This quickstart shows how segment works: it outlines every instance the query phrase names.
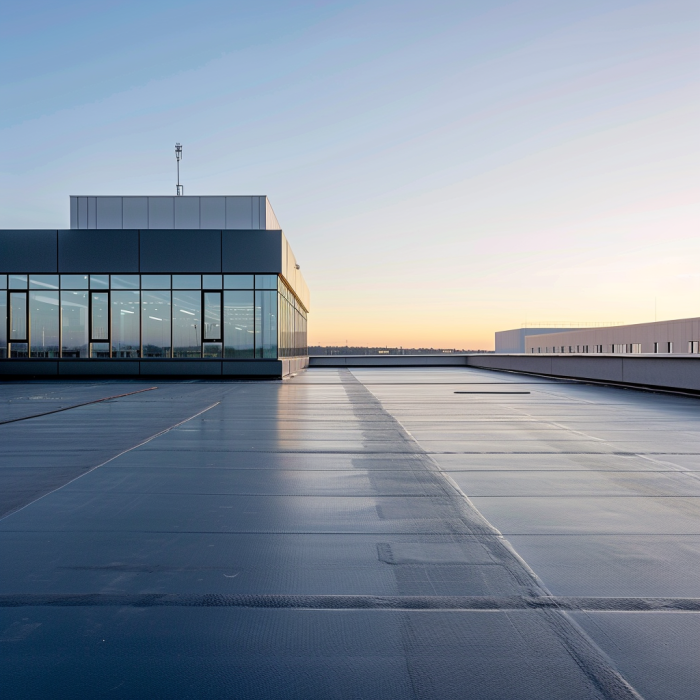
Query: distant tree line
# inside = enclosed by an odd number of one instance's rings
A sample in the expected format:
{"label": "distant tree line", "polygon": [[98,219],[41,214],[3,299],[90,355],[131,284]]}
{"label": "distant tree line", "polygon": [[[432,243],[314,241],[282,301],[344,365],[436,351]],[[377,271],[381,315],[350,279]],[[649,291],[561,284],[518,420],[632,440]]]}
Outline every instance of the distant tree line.
{"label": "distant tree line", "polygon": [[492,350],[480,350],[448,348],[414,348],[392,347],[344,346],[308,346],[309,355],[315,356],[326,355],[432,355],[455,354],[478,353],[495,352]]}

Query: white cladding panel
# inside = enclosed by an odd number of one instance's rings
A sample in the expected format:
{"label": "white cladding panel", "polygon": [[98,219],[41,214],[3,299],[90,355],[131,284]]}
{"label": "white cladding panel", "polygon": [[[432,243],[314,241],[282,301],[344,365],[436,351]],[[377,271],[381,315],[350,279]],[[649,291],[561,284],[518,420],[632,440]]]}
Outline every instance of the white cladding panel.
{"label": "white cladding panel", "polygon": [[226,229],[226,201],[225,197],[200,197],[200,224],[202,229]]}
{"label": "white cladding panel", "polygon": [[125,229],[148,229],[148,199],[145,197],[123,197],[123,225]]}
{"label": "white cladding panel", "polygon": [[174,197],[148,197],[149,207],[149,229],[174,229],[174,208],[173,201]]}
{"label": "white cladding panel", "polygon": [[[122,197],[97,197],[95,198],[88,198],[88,228],[111,229],[123,229],[122,210]],[[90,214],[90,200],[96,200],[96,224],[92,225]]]}
{"label": "white cladding panel", "polygon": [[182,196],[173,198],[174,206],[174,229],[200,229],[200,197],[186,197]]}

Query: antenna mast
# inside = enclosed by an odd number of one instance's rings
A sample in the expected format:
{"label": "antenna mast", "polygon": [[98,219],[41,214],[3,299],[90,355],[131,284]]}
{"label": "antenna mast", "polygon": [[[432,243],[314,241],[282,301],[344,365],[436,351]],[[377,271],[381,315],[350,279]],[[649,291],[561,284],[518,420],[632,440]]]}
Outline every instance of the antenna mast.
{"label": "antenna mast", "polygon": [[180,143],[175,143],[175,152],[177,164],[177,179],[176,192],[177,196],[182,196],[184,192],[184,189],[179,180],[179,164],[182,157],[182,147]]}

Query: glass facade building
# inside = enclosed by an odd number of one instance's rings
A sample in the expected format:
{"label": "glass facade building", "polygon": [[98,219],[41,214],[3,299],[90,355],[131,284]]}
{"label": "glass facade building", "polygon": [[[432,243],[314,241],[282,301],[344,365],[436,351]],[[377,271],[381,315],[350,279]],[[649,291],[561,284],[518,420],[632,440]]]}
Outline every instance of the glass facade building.
{"label": "glass facade building", "polygon": [[307,355],[307,312],[280,275],[272,274],[172,274],[144,275],[122,274],[72,274],[50,275],[18,273],[0,276],[0,358],[101,358],[130,359],[147,358],[170,359],[274,359]]}
{"label": "glass facade building", "polygon": [[309,293],[297,262],[266,197],[71,197],[71,230],[0,230],[0,375],[73,374],[284,376],[308,364],[307,335]]}

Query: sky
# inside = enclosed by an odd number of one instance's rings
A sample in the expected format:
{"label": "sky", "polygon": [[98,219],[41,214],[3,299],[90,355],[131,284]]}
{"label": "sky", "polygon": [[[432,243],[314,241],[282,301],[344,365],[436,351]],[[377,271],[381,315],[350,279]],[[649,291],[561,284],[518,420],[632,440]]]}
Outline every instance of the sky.
{"label": "sky", "polygon": [[493,349],[494,331],[530,324],[629,323],[700,316],[700,4],[695,0],[562,2],[558,0],[238,1],[26,1],[4,4],[0,37],[0,228],[68,228],[68,195],[175,194],[174,142],[183,143],[181,180],[188,195],[266,194],[293,248],[311,291],[309,344]]}

